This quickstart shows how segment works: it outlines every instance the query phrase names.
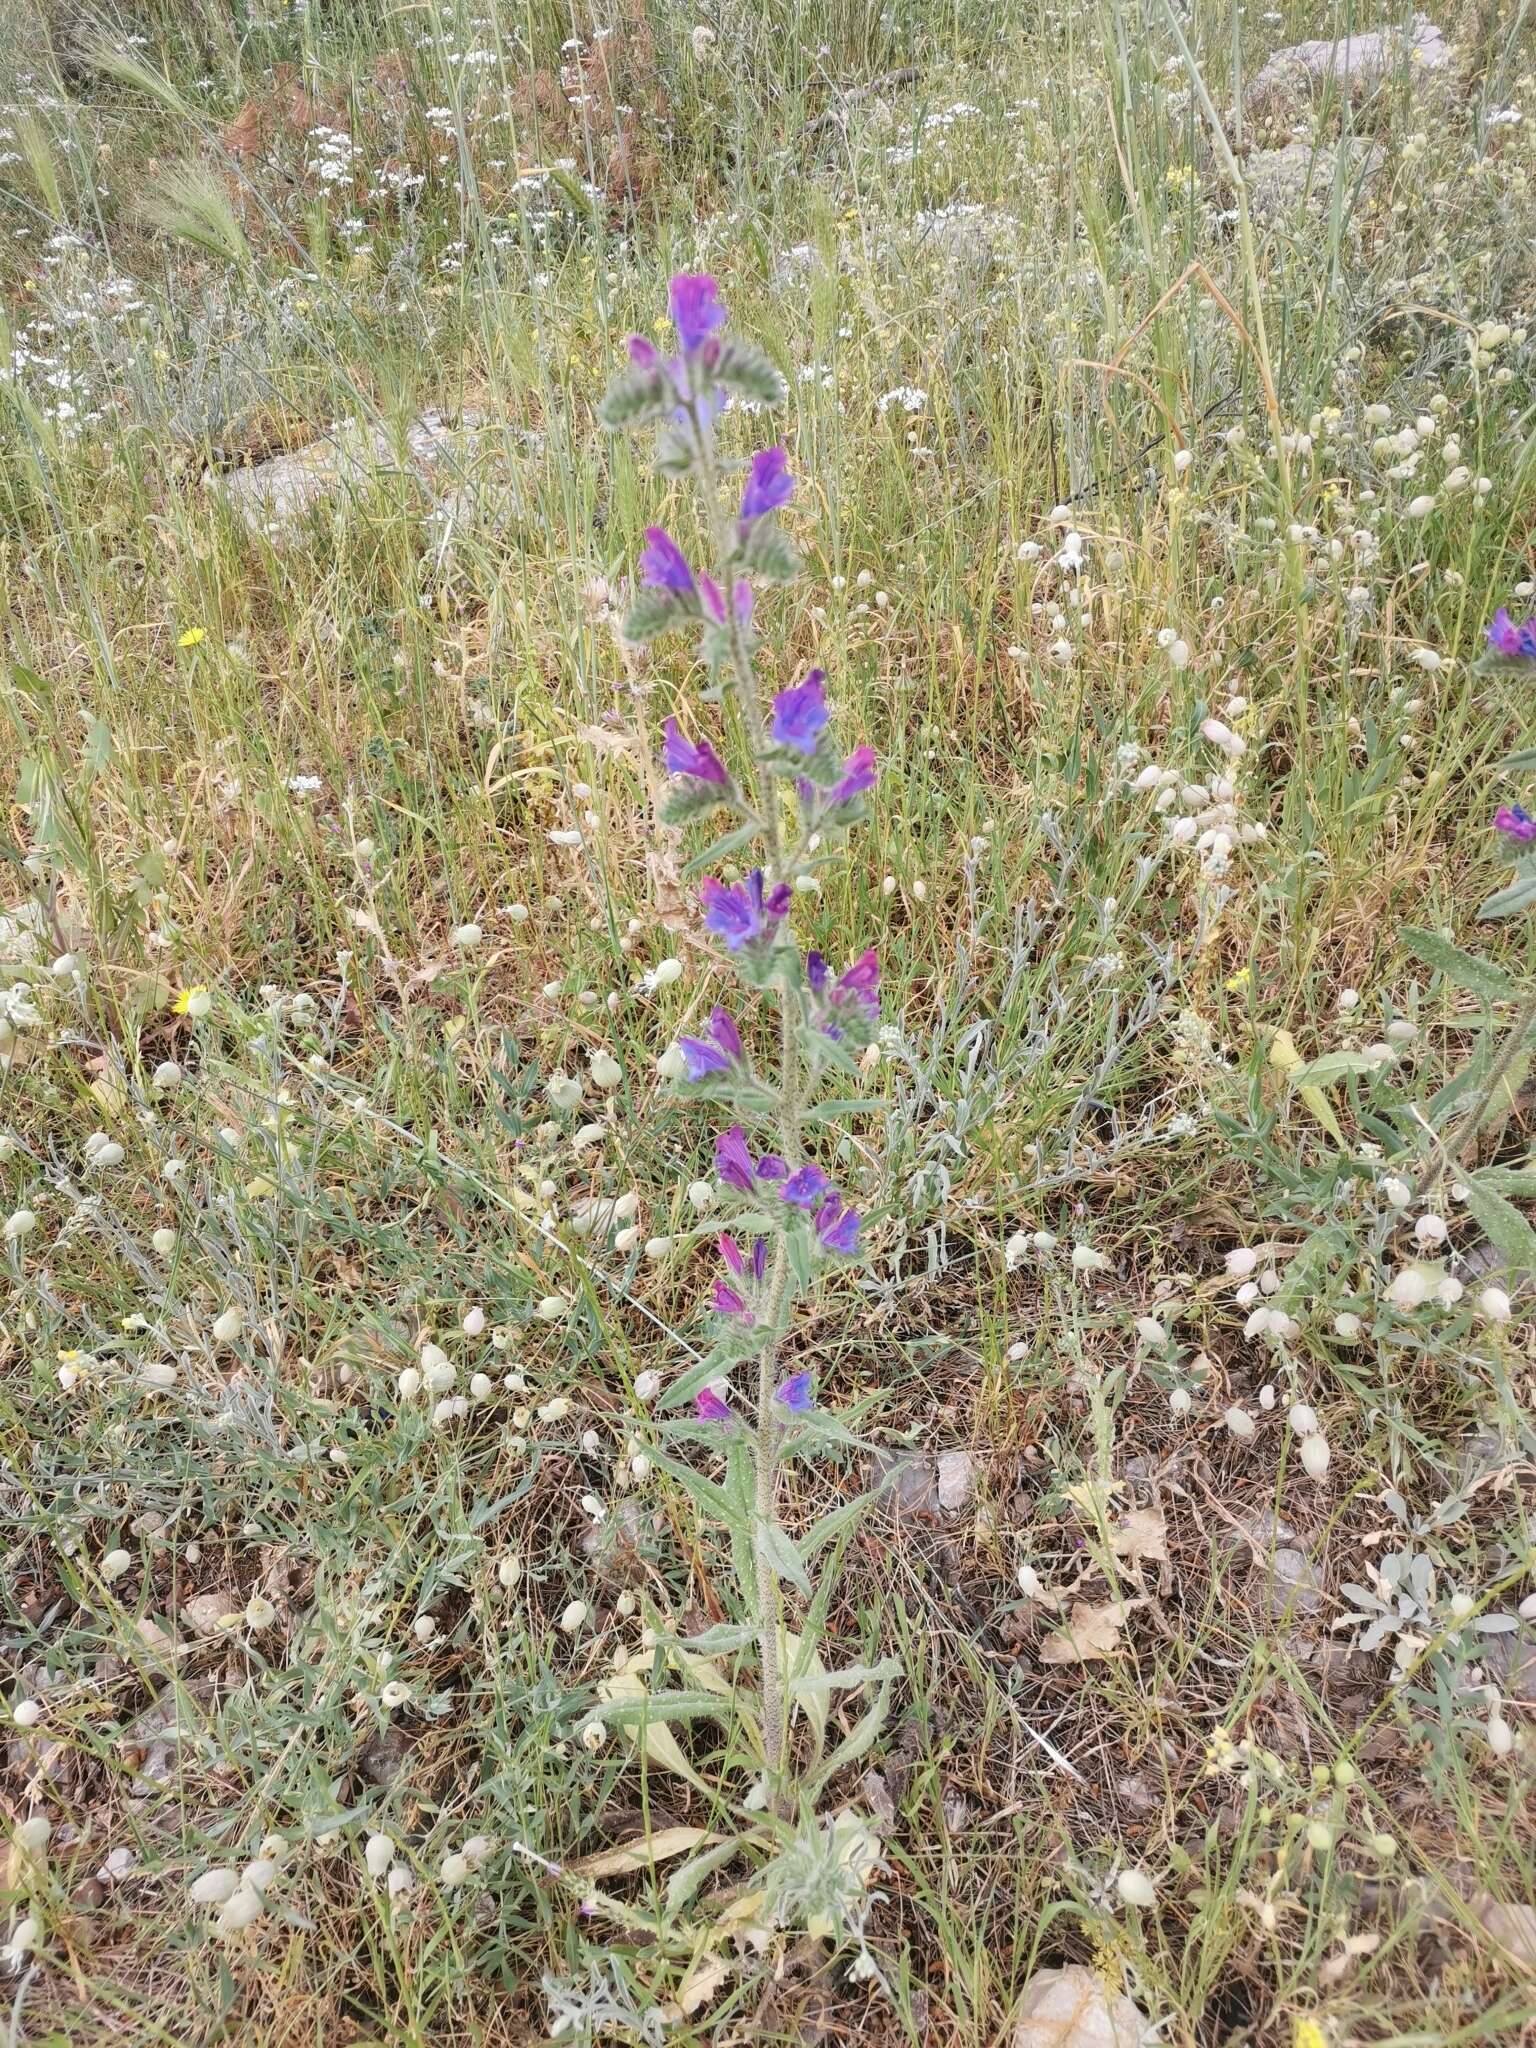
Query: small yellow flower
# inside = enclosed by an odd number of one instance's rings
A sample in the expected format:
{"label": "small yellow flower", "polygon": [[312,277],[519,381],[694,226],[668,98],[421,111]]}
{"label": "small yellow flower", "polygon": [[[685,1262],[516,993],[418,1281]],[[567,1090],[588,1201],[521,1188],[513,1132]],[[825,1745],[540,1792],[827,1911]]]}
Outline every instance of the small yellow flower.
{"label": "small yellow flower", "polygon": [[207,638],[205,629],[200,626],[193,626],[182,633],[179,637],[178,646],[184,649],[190,649],[199,645]]}
{"label": "small yellow flower", "polygon": [[180,991],[174,1000],[173,1009],[175,1014],[199,1019],[208,1015],[212,1005],[211,991],[206,985],[194,984]]}
{"label": "small yellow flower", "polygon": [[1227,991],[1236,994],[1245,991],[1252,982],[1252,966],[1245,966],[1229,977],[1224,984]]}
{"label": "small yellow flower", "polygon": [[1309,2017],[1298,2016],[1294,2019],[1292,2048],[1328,2048],[1327,2038],[1318,2022]]}

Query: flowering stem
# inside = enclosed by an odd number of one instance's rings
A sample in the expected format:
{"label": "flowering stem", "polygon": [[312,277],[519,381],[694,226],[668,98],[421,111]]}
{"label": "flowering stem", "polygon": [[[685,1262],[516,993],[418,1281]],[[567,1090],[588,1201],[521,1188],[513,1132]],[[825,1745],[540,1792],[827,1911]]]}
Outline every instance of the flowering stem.
{"label": "flowering stem", "polygon": [[[765,762],[769,744],[754,667],[730,584],[731,511],[721,496],[711,426],[697,406],[690,407],[725,607],[731,674],[754,765],[757,813],[767,845],[768,883],[787,881],[782,820],[776,784]],[[758,1356],[755,1449],[755,1516],[760,1527],[777,1520],[779,1419],[775,1409],[776,1362],[790,1279],[787,1237],[778,1237],[769,1279],[764,1342]],[[773,1564],[762,1541],[754,1540],[755,1603],[759,1642],[765,1763],[773,1812],[787,1811],[782,1782],[787,1729],[781,1655],[778,1586]],[[780,1069],[777,1092],[780,1149],[791,1170],[801,1162],[801,1061],[797,1034],[798,1004],[790,983],[782,978],[775,984],[780,1020]]]}

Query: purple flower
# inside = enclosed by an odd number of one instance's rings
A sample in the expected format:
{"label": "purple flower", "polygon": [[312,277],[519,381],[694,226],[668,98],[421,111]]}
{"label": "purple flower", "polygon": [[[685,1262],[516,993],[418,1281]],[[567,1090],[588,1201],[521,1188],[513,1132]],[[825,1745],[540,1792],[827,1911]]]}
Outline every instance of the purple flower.
{"label": "purple flower", "polygon": [[683,1034],[676,1042],[686,1061],[686,1079],[692,1083],[698,1083],[715,1074],[729,1072],[732,1064],[728,1056],[716,1045],[704,1040]]}
{"label": "purple flower", "polygon": [[746,1143],[744,1129],[738,1123],[717,1137],[715,1151],[717,1177],[742,1193],[754,1194],[758,1180],[782,1180],[788,1170],[785,1162],[773,1155],[765,1154],[755,1162]]}
{"label": "purple flower", "polygon": [[767,1240],[760,1236],[754,1240],[751,1262],[754,1279],[760,1284],[764,1279],[766,1271]]}
{"label": "purple flower", "polygon": [[716,280],[711,275],[682,273],[671,278],[669,297],[670,309],[684,352],[691,355],[725,324],[726,314],[718,299]]}
{"label": "purple flower", "polygon": [[1496,812],[1493,823],[1496,829],[1518,843],[1528,844],[1536,840],[1536,820],[1518,804],[1513,806],[1503,806]]}
{"label": "purple flower", "polygon": [[696,1395],[695,1406],[700,1421],[729,1425],[733,1421],[732,1411],[726,1402],[710,1388],[704,1388]]}
{"label": "purple flower", "polygon": [[745,1064],[745,1051],[738,1029],[728,1011],[718,1004],[711,1012],[709,1029],[715,1043],[733,1064]]}
{"label": "purple flower", "polygon": [[753,456],[748,480],[744,488],[739,517],[744,526],[762,516],[779,509],[791,501],[795,484],[787,468],[787,454],[782,447],[775,446],[758,452]]}
{"label": "purple flower", "polygon": [[766,893],[761,869],[753,869],[741,884],[728,885],[714,878],[707,879],[699,888],[706,926],[734,952],[772,933],[789,908],[792,893],[788,884],[782,883]]}
{"label": "purple flower", "polygon": [[1490,649],[1508,659],[1536,659],[1536,617],[1517,624],[1511,620],[1506,609],[1501,608],[1496,614],[1487,634]]}
{"label": "purple flower", "polygon": [[812,669],[802,684],[781,691],[774,697],[771,735],[774,743],[807,755],[815,752],[820,735],[828,723],[823,670]]}
{"label": "purple flower", "polygon": [[639,566],[644,581],[649,587],[664,588],[686,597],[695,594],[695,581],[686,557],[664,530],[657,527],[648,527],[645,534],[647,546],[641,555]]}
{"label": "purple flower", "polygon": [[878,778],[877,758],[872,747],[863,744],[845,759],[841,778],[825,795],[824,802],[829,808],[852,801],[873,788]]}
{"label": "purple flower", "polygon": [[722,1279],[717,1277],[714,1282],[713,1293],[713,1307],[721,1315],[751,1319],[752,1312],[742,1295]]}
{"label": "purple flower", "polygon": [[664,723],[663,764],[668,773],[692,778],[715,786],[724,787],[730,782],[728,772],[709,741],[692,742],[683,734],[675,718],[668,718]]}
{"label": "purple flower", "polygon": [[825,1250],[849,1256],[856,1254],[858,1247],[859,1218],[856,1212],[846,1206],[839,1195],[833,1192],[823,1202],[815,1217],[816,1234]]}
{"label": "purple flower", "polygon": [[740,1278],[745,1273],[745,1262],[736,1240],[728,1233],[722,1233],[717,1242],[721,1257],[731,1271]]}
{"label": "purple flower", "polygon": [[745,1051],[737,1028],[729,1013],[722,1006],[716,1006],[711,1014],[709,1026],[710,1040],[680,1035],[677,1043],[687,1062],[689,1081],[697,1082],[712,1074],[727,1072],[746,1063]]}
{"label": "purple flower", "polygon": [[717,1137],[715,1150],[716,1170],[719,1179],[745,1193],[754,1193],[754,1166],[745,1138],[744,1127],[735,1125]]}
{"label": "purple flower", "polygon": [[775,1390],[775,1400],[793,1413],[802,1414],[811,1412],[814,1406],[810,1390],[812,1374],[810,1368],[787,1377]]}
{"label": "purple flower", "polygon": [[817,1021],[822,1032],[835,1039],[843,1037],[843,1024],[861,1021],[855,1013],[862,1012],[862,1022],[870,1026],[878,1017],[879,962],[876,950],[867,950],[833,982],[823,957],[813,950],[806,955],[806,977],[819,1015]]}
{"label": "purple flower", "polygon": [[831,1184],[822,1170],[814,1164],[807,1164],[787,1178],[780,1190],[780,1198],[791,1205],[809,1210],[829,1191]]}
{"label": "purple flower", "polygon": [[631,334],[627,340],[627,347],[631,363],[636,368],[643,370],[653,370],[659,366],[661,359],[654,345],[645,337],[638,334]]}

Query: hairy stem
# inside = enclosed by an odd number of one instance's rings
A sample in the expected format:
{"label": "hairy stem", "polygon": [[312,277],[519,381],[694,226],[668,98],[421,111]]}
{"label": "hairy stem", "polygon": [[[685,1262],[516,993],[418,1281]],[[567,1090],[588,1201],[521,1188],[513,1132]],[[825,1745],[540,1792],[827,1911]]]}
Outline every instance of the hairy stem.
{"label": "hairy stem", "polygon": [[[728,558],[732,539],[732,513],[721,492],[710,424],[695,406],[690,409],[700,454],[707,509],[725,603],[731,677],[753,760],[757,813],[767,843],[765,865],[768,886],[788,880],[781,809],[776,781],[764,762],[769,743],[754,665],[736,609]],[[789,1808],[783,1777],[787,1730],[777,1575],[763,1545],[754,1540],[754,1605],[758,1630],[765,1760],[773,1811],[783,1813]],[[758,1355],[754,1510],[759,1526],[776,1521],[780,1423],[774,1405],[778,1346],[787,1303],[790,1278],[787,1237],[778,1236],[769,1277],[765,1339]],[[792,1169],[801,1162],[802,1069],[797,1033],[798,1003],[792,986],[782,977],[775,986],[780,1016],[780,1054],[778,1086],[779,1151]]]}

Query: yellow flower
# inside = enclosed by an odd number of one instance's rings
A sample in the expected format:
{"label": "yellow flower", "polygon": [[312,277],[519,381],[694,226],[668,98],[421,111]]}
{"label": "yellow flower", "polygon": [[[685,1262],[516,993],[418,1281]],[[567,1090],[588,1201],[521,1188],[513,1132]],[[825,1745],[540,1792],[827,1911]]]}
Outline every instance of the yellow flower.
{"label": "yellow flower", "polygon": [[1246,966],[1237,971],[1226,980],[1225,987],[1227,991],[1236,994],[1246,990],[1252,979],[1252,966]]}
{"label": "yellow flower", "polygon": [[197,1018],[207,1017],[212,1005],[211,993],[207,985],[195,984],[180,991],[174,1000],[173,1009],[175,1014]]}
{"label": "yellow flower", "polygon": [[179,637],[178,646],[184,649],[190,649],[202,643],[207,638],[205,629],[200,626],[193,626],[182,633]]}
{"label": "yellow flower", "polygon": [[1318,2022],[1309,2017],[1297,2016],[1294,2021],[1293,2029],[1292,2048],[1328,2048],[1327,2038]]}

